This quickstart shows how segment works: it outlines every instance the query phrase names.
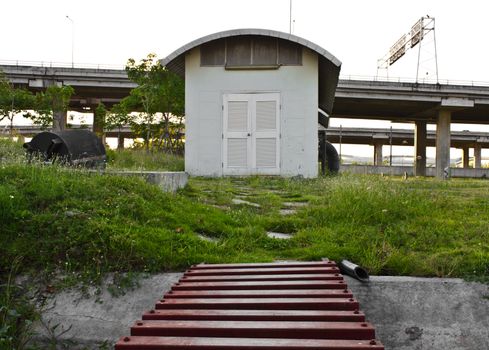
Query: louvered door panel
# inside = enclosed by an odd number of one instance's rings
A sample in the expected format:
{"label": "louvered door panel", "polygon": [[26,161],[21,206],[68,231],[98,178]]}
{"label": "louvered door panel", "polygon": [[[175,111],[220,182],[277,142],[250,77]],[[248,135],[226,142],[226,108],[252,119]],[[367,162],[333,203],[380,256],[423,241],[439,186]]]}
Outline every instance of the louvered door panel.
{"label": "louvered door panel", "polygon": [[248,154],[247,139],[239,138],[233,139],[235,138],[228,138],[227,143],[227,167],[248,167]]}
{"label": "louvered door panel", "polygon": [[261,174],[279,174],[279,149],[280,145],[279,134],[279,104],[280,98],[279,94],[273,93],[269,94],[258,94],[254,96],[255,104],[254,102],[253,116],[252,120],[254,128],[252,145],[254,145],[253,149],[254,155],[254,173]]}
{"label": "louvered door panel", "polygon": [[250,174],[251,168],[251,115],[252,117],[250,95],[246,94],[230,94],[223,97],[223,160],[223,174],[234,175],[246,175]]}
{"label": "louvered door panel", "polygon": [[228,122],[227,131],[239,131],[248,132],[248,101],[228,101]]}
{"label": "louvered door panel", "polygon": [[277,125],[277,120],[276,101],[256,101],[256,131],[276,130]]}
{"label": "louvered door panel", "polygon": [[276,145],[277,143],[275,138],[261,138],[256,140],[256,164],[257,168],[268,167],[276,167],[276,162],[277,154]]}

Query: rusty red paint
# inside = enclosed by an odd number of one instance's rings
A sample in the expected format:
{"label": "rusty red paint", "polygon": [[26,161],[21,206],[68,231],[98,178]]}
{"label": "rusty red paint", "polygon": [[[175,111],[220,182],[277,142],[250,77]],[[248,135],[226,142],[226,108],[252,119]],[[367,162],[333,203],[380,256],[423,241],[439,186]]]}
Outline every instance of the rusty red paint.
{"label": "rusty red paint", "polygon": [[245,309],[272,310],[353,310],[358,309],[359,305],[355,299],[349,298],[276,298],[272,299],[264,298],[214,298],[192,299],[177,299],[165,299],[156,303],[155,309],[234,309],[238,310]]}
{"label": "rusty red paint", "polygon": [[346,285],[342,280],[335,280],[331,281],[253,281],[235,282],[237,281],[229,282],[184,282],[178,283],[172,286],[172,290],[262,290],[269,289],[267,290],[296,289],[344,289]]}
{"label": "rusty red paint", "polygon": [[157,310],[152,310],[144,313],[142,319],[145,320],[205,320],[238,321],[323,321],[346,322],[365,322],[365,317],[364,313],[358,311],[330,310],[219,310],[213,309],[209,310],[201,309],[161,309]]}
{"label": "rusty red paint", "polygon": [[331,273],[332,274],[298,274],[266,275],[234,275],[212,276],[183,276],[179,282],[208,282],[231,281],[298,281],[302,280],[306,281],[323,280],[341,280],[344,278],[342,276]]}
{"label": "rusty red paint", "polygon": [[334,261],[323,261],[319,262],[295,262],[273,263],[255,263],[233,264],[199,264],[191,266],[191,270],[200,269],[232,269],[236,268],[238,269],[249,268],[253,269],[260,268],[281,268],[288,269],[286,268],[305,267],[318,267],[337,266]]}
{"label": "rusty red paint", "polygon": [[342,298],[351,298],[353,295],[351,290],[343,289],[305,289],[301,290],[227,290],[221,291],[211,290],[171,291],[165,294],[165,299],[174,298],[251,298],[281,298],[285,297],[290,298],[316,298],[320,297],[335,298],[335,297]]}
{"label": "rusty red paint", "polygon": [[134,337],[130,336],[126,342],[122,339],[117,342],[114,350],[181,350],[185,349],[204,350],[228,349],[239,350],[385,350],[379,341],[372,345],[370,340],[344,340],[322,339],[281,339],[259,338],[222,338],[200,337]]}
{"label": "rusty red paint", "polygon": [[258,338],[278,338],[301,339],[348,339],[369,340],[375,338],[375,330],[369,323],[349,322],[316,322],[268,321],[186,321],[164,320],[153,320],[151,321],[138,321],[131,328],[131,336],[184,336],[207,337]]}
{"label": "rusty red paint", "polygon": [[204,269],[190,270],[185,273],[184,276],[205,276],[212,275],[210,276],[225,275],[270,275],[293,274],[332,274],[340,272],[338,268],[331,266],[327,267],[314,267],[282,268],[277,268],[237,269]]}
{"label": "rusty red paint", "polygon": [[115,346],[115,350],[157,350],[212,350],[245,350],[311,349],[332,350],[385,349],[375,337],[375,331],[372,325],[365,322],[365,315],[358,310],[359,305],[340,274],[335,263],[329,262],[254,264],[222,264],[216,265],[200,264],[192,267],[155,306],[154,310],[144,313],[142,321],[137,321],[131,329],[132,336],[121,338]]}

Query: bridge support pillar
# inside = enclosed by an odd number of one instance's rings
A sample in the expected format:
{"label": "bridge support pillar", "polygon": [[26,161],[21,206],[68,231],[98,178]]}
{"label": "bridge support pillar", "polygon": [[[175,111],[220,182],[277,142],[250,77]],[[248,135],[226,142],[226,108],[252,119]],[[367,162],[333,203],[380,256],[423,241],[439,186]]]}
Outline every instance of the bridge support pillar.
{"label": "bridge support pillar", "polygon": [[414,138],[415,149],[414,172],[414,176],[426,176],[426,155],[427,133],[427,123],[424,121],[415,121],[415,133]]}
{"label": "bridge support pillar", "polygon": [[481,156],[481,152],[482,148],[481,145],[477,144],[475,144],[474,147],[474,168],[480,168],[482,167]]}
{"label": "bridge support pillar", "polygon": [[468,146],[464,146],[462,149],[463,153],[462,160],[463,168],[469,168],[469,159],[470,161],[469,154],[469,148]]}
{"label": "bridge support pillar", "polygon": [[375,142],[377,143],[374,143],[374,165],[379,166],[381,166],[383,163],[383,155],[382,150],[383,144],[379,142]]}
{"label": "bridge support pillar", "polygon": [[123,135],[119,135],[118,138],[118,142],[117,149],[122,150],[120,149],[124,149],[124,141],[125,139]]}
{"label": "bridge support pillar", "polygon": [[451,115],[451,111],[443,109],[439,111],[437,119],[436,138],[436,177],[440,179],[448,179],[450,176],[450,133]]}

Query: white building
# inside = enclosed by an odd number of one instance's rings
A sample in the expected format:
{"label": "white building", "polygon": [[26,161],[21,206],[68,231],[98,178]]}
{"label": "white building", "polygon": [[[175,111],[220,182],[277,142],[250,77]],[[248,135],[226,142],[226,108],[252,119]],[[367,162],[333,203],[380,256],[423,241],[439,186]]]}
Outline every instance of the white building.
{"label": "white building", "polygon": [[243,29],[217,33],[196,40],[180,48],[160,62],[170,70],[185,78],[186,143],[185,148],[185,169],[190,175],[207,176],[246,175],[257,174],[314,177],[318,175],[318,111],[331,115],[341,62],[324,49],[304,39],[285,33],[259,29]]}

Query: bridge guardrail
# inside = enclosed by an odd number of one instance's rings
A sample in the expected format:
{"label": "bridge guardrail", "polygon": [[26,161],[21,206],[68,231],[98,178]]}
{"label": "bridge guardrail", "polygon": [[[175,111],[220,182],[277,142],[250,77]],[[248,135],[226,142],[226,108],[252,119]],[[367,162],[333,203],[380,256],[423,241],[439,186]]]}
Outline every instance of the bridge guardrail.
{"label": "bridge guardrail", "polygon": [[42,61],[33,61],[11,60],[0,60],[0,65],[15,66],[30,66],[50,68],[74,68],[104,70],[125,70],[125,65],[105,64],[78,63],[64,62]]}
{"label": "bridge guardrail", "polygon": [[[449,85],[480,86],[489,87],[489,82],[467,80],[445,79],[434,79],[424,78],[420,79],[416,82],[416,78],[402,77],[370,76],[361,75],[341,75],[339,80],[382,82],[405,83],[409,83]],[[104,70],[125,70],[125,65],[106,64],[66,62],[46,61],[34,61],[12,60],[0,60],[0,65],[17,66],[30,66],[52,68],[72,68]]]}
{"label": "bridge guardrail", "polygon": [[458,85],[478,87],[479,86],[485,87],[489,87],[489,82],[479,81],[464,80],[446,79],[432,79],[424,78],[416,80],[415,78],[401,77],[370,76],[356,75],[340,75],[340,80],[360,81],[373,82],[381,82],[404,83],[411,83],[441,85]]}

